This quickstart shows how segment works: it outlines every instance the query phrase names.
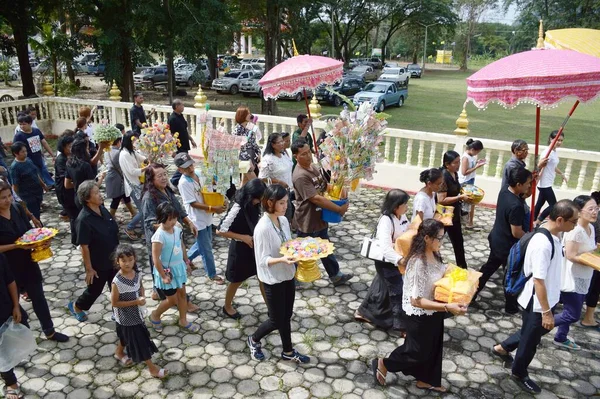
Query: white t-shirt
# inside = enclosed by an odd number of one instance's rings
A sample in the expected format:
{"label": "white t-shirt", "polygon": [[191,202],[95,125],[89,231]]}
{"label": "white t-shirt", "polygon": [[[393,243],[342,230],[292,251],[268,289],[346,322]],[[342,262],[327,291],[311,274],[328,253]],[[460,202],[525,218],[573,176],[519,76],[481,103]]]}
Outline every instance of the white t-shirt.
{"label": "white t-shirt", "polygon": [[[542,171],[538,185],[539,188],[545,188],[552,187],[556,176],[556,172],[555,170],[559,162],[559,158],[557,154],[556,149],[550,153],[548,162]],[[543,158],[548,157],[547,152],[547,149],[543,157]]]}
{"label": "white t-shirt", "polygon": [[141,186],[139,178],[142,174],[141,165],[145,159],[145,157],[134,151],[132,155],[127,149],[121,149],[119,156],[119,162],[124,178],[124,188],[126,196],[130,196],[132,191],[129,182],[135,185]]}
{"label": "white t-shirt", "polygon": [[[560,297],[561,277],[561,270],[564,257],[562,243],[558,237],[552,235],[554,242],[554,256],[551,261],[552,245],[546,236],[542,233],[538,233],[533,236],[529,242],[525,256],[523,270],[526,277],[533,274],[526,284],[518,299],[518,303],[524,308],[526,308],[533,294],[534,282],[534,278],[544,280],[547,296],[548,303],[551,309],[558,303]],[[533,312],[542,313],[542,309],[536,294],[534,295]]]}
{"label": "white t-shirt", "polygon": [[412,220],[416,216],[417,212],[423,212],[423,219],[429,219],[433,218],[436,210],[435,194],[434,192],[432,197],[430,197],[423,191],[419,191],[415,196],[413,202],[413,213]]}
{"label": "white t-shirt", "polygon": [[380,247],[383,251],[385,261],[396,265],[402,256],[395,251],[394,244],[399,236],[407,230],[409,223],[405,215],[402,215],[399,220],[395,215],[388,216],[383,214],[379,220],[376,232],[376,237]]}
{"label": "white t-shirt", "polygon": [[259,179],[267,178],[276,179],[285,182],[288,186],[288,188],[293,189],[292,177],[293,161],[287,154],[282,154],[280,158],[273,154],[267,154],[261,159],[260,166]]}
{"label": "white t-shirt", "polygon": [[[594,270],[590,267],[577,263],[572,262],[565,257],[565,261],[562,270],[561,278],[563,283],[562,288],[565,292],[565,280],[572,279],[574,283],[574,291],[569,288],[569,292],[575,292],[579,294],[587,294],[589,289]],[[582,226],[578,225],[572,230],[564,235],[565,246],[568,241],[578,243],[577,256],[584,253],[594,251],[596,248],[595,231],[592,225],[589,226],[591,234],[588,234]],[[570,273],[570,276],[565,276],[566,273]]]}
{"label": "white t-shirt", "polygon": [[459,183],[463,184],[463,183],[476,177],[476,170],[475,170],[468,174],[466,176],[461,174],[463,158],[467,158],[468,160],[467,170],[475,167],[477,162],[477,156],[473,155],[470,155],[466,152],[465,151],[461,157],[461,167],[459,167],[458,173]]}
{"label": "white t-shirt", "polygon": [[[203,210],[192,207],[191,204],[195,202],[202,204],[205,204],[201,192],[201,185],[193,179],[185,175],[182,175],[178,184],[178,188],[181,196],[185,211],[186,211],[190,219],[199,231],[205,229],[212,224],[213,220],[212,214]],[[200,178],[200,173],[195,172],[198,177]]]}

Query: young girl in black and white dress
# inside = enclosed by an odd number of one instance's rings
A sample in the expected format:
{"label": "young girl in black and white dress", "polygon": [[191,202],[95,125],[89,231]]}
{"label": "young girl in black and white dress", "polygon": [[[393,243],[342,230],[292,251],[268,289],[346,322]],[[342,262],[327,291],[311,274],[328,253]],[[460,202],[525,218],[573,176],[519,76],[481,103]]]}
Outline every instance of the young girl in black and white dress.
{"label": "young girl in black and white dress", "polygon": [[145,299],[141,273],[137,270],[135,251],[131,245],[120,244],[115,251],[115,261],[119,270],[112,283],[111,298],[116,325],[116,329],[119,340],[114,357],[124,366],[129,366],[134,363],[145,362],[152,376],[161,379],[167,375],[166,370],[158,367],[151,360],[152,354],[159,351],[151,339],[149,332],[144,323],[143,307],[146,303]]}

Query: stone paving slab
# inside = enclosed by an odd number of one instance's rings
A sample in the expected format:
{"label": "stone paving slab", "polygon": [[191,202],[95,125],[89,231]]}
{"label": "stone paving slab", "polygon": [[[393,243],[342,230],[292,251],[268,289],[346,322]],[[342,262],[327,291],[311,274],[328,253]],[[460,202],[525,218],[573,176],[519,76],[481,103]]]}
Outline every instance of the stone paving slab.
{"label": "stone paving slab", "polygon": [[[335,288],[326,280],[322,279],[297,292],[292,327],[292,337],[295,347],[311,356],[311,364],[297,365],[278,360],[282,343],[275,332],[262,341],[267,360],[261,362],[251,360],[244,340],[267,316],[267,309],[259,292],[257,280],[252,278],[241,286],[235,299],[237,310],[244,316],[238,321],[223,318],[219,313],[224,301],[225,286],[214,285],[207,279],[201,266],[193,273],[188,291],[201,310],[189,318],[202,327],[197,335],[184,332],[177,327],[175,310],[168,311],[163,320],[166,325],[162,333],[150,332],[159,350],[153,361],[169,370],[171,377],[162,381],[151,378],[144,364],[122,369],[113,357],[117,339],[108,296],[101,296],[89,313],[89,321],[81,323],[69,315],[66,309],[67,302],[83,291],[84,275],[80,252],[70,244],[68,224],[57,219],[58,209],[54,194],[46,194],[42,220],[48,226],[57,228],[62,232],[53,242],[54,258],[42,263],[46,294],[57,329],[72,337],[69,342],[60,344],[42,339],[39,325],[29,303],[23,303],[40,346],[32,358],[15,369],[27,398],[77,399],[96,398],[263,398],[368,398],[426,398],[429,393],[415,388],[413,377],[388,373],[387,388],[376,387],[367,365],[374,356],[386,356],[403,341],[368,325],[355,322],[353,314],[365,296],[374,274],[373,263],[359,255],[362,237],[370,233],[378,218],[378,207],[385,195],[382,190],[364,189],[353,199],[349,212],[342,223],[331,226],[330,235],[343,271],[352,271],[355,275],[349,285]],[[482,293],[481,309],[470,309],[466,315],[446,320],[444,339],[443,384],[452,388],[447,398],[528,398],[510,378],[510,370],[490,355],[489,348],[521,326],[520,318],[503,314],[503,298],[500,278],[496,275]],[[570,334],[583,348],[577,352],[568,352],[551,345],[552,334],[545,336],[530,369],[531,375],[545,389],[539,398],[585,398],[598,395],[600,387],[600,333],[574,326]],[[476,225],[482,229],[465,231],[467,259],[470,267],[477,268],[487,260],[488,250],[487,234],[494,221],[493,210],[477,208]],[[228,241],[217,237],[213,241],[218,272],[224,273],[227,256]],[[152,286],[146,265],[147,255],[139,241],[136,246],[145,272],[144,285],[148,292]],[[454,261],[450,243],[445,240],[442,253],[446,261]],[[157,303],[148,299],[147,308],[153,309]],[[127,236],[121,234],[121,242],[128,242]],[[120,209],[118,217],[128,217]]]}

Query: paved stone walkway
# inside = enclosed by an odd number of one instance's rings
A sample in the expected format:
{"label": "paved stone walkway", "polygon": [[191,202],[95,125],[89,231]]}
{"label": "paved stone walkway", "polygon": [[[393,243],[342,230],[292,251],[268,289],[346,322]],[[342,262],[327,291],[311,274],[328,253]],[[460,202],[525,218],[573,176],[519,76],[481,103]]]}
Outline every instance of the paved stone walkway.
{"label": "paved stone walkway", "polygon": [[[324,278],[297,292],[292,327],[292,339],[297,349],[312,356],[310,364],[298,365],[278,360],[282,345],[276,332],[262,342],[267,358],[263,363],[251,360],[244,340],[268,315],[255,278],[241,286],[235,299],[237,310],[244,316],[239,322],[221,317],[225,287],[209,283],[201,266],[193,275],[188,290],[201,310],[189,317],[202,327],[198,334],[184,333],[178,327],[173,309],[164,316],[166,326],[162,333],[150,332],[160,351],[153,359],[172,374],[167,380],[161,381],[151,378],[144,364],[122,369],[113,357],[117,338],[108,297],[103,295],[89,313],[89,321],[81,323],[69,315],[65,308],[70,299],[83,291],[84,283],[80,252],[70,245],[68,224],[57,220],[58,210],[54,194],[46,194],[46,204],[42,218],[45,224],[59,229],[62,233],[53,243],[54,258],[42,264],[46,293],[57,329],[72,337],[69,342],[60,344],[43,339],[36,317],[28,303],[22,303],[30,316],[32,328],[38,338],[39,348],[31,359],[16,369],[27,398],[102,398],[131,397],[148,399],[161,398],[365,398],[369,399],[425,397],[429,393],[415,388],[413,378],[389,373],[386,388],[376,387],[367,365],[370,359],[388,354],[403,341],[370,326],[355,322],[353,315],[366,293],[374,272],[373,264],[359,255],[360,242],[376,222],[384,191],[363,189],[358,200],[354,200],[343,223],[332,226],[330,233],[343,271],[353,271],[356,276],[349,285],[335,288]],[[505,316],[500,281],[496,277],[482,294],[481,309],[470,309],[467,315],[447,320],[444,339],[443,384],[451,387],[451,398],[528,398],[510,378],[510,371],[489,354],[490,347],[521,326],[520,317]],[[540,383],[544,390],[539,397],[582,398],[597,395],[600,387],[600,333],[575,326],[570,333],[583,349],[573,353],[554,347],[551,335],[545,336],[530,369],[532,378]],[[476,224],[483,227],[482,231],[466,231],[467,259],[471,267],[477,268],[486,260],[488,252],[487,233],[494,221],[493,210],[477,209]],[[217,237],[213,243],[219,273],[224,273],[227,255],[228,241]],[[448,262],[454,259],[447,240],[444,244],[443,256]],[[145,272],[147,255],[137,243]],[[151,278],[147,273],[144,279],[147,292],[151,289]],[[147,306],[151,310],[157,304],[149,299]],[[122,233],[121,242],[129,242]]]}

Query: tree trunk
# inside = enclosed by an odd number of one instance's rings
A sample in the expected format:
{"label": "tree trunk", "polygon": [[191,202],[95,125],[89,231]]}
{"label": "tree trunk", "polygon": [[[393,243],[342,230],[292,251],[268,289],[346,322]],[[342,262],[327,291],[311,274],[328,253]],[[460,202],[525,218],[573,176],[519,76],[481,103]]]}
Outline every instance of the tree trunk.
{"label": "tree trunk", "polygon": [[135,89],[133,79],[133,64],[130,50],[129,46],[123,46],[122,49],[123,73],[122,76],[122,86],[121,91],[122,101],[133,101],[133,93]]}
{"label": "tree trunk", "polygon": [[[265,43],[265,72],[267,72],[276,65],[277,48],[279,44],[281,11],[278,0],[267,0],[266,18],[267,22],[266,26]],[[269,115],[275,115],[277,112],[276,102],[272,99],[266,100],[261,97],[261,113]]]}
{"label": "tree trunk", "polygon": [[67,62],[66,65],[67,76],[68,76],[70,83],[74,84],[75,82],[75,72],[70,62]]}
{"label": "tree trunk", "polygon": [[57,86],[59,73],[58,75],[58,61],[56,55],[52,55],[51,57],[52,61],[53,73],[53,87],[54,95],[57,96],[58,94],[58,88]]}
{"label": "tree trunk", "polygon": [[32,70],[29,62],[28,45],[27,41],[28,37],[25,25],[19,20],[9,20],[14,38],[21,76],[22,84],[22,92],[24,97],[35,97],[36,93]]}

